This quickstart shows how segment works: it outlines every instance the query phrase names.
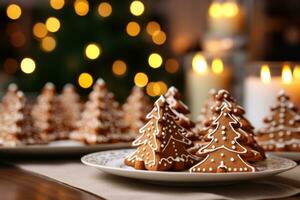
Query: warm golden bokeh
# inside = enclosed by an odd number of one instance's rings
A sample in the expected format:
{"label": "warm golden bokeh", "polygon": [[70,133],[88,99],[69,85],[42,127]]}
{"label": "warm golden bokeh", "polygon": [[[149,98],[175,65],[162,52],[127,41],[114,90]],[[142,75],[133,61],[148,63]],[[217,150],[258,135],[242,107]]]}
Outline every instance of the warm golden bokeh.
{"label": "warm golden bokeh", "polygon": [[60,21],[55,17],[49,17],[46,21],[45,25],[46,25],[47,30],[50,32],[57,32],[59,30],[60,26]]}
{"label": "warm golden bokeh", "polygon": [[293,71],[293,79],[296,81],[300,81],[300,66],[295,66],[294,70]]}
{"label": "warm golden bokeh", "polygon": [[101,3],[100,3],[98,7],[98,11],[99,15],[103,17],[107,17],[111,15],[112,11],[112,6],[107,2],[103,2]]}
{"label": "warm golden bokeh", "polygon": [[84,72],[85,73],[81,73],[78,78],[78,82],[79,86],[86,89],[87,88],[91,87],[93,85],[93,81],[94,81],[92,76],[91,75],[91,74]]}
{"label": "warm golden bokeh", "polygon": [[157,30],[159,31],[155,31],[152,36],[152,40],[155,44],[160,45],[164,44],[166,40],[166,35],[163,31]]}
{"label": "warm golden bokeh", "polygon": [[213,58],[212,65],[212,72],[216,74],[221,74],[224,70],[224,65],[221,59],[217,58],[215,58],[214,60]]}
{"label": "warm golden bokeh", "polygon": [[125,74],[127,70],[127,66],[125,62],[121,60],[117,60],[113,63],[112,68],[112,70],[114,74],[114,75],[119,76],[121,76]]}
{"label": "warm golden bokeh", "polygon": [[11,19],[15,20],[19,18],[21,16],[22,12],[21,7],[19,5],[15,4],[11,4],[7,7],[6,12],[7,16]]}
{"label": "warm golden bokeh", "polygon": [[47,28],[46,28],[45,24],[39,22],[37,23],[33,26],[33,32],[34,36],[38,38],[42,38],[46,36],[48,32]]}
{"label": "warm golden bokeh", "polygon": [[89,10],[89,4],[87,0],[76,0],[74,3],[74,7],[76,14],[80,16],[84,16],[88,14]]}
{"label": "warm golden bokeh", "polygon": [[35,61],[33,59],[29,58],[24,58],[21,62],[20,67],[23,72],[27,74],[29,74],[33,73],[36,67]]}
{"label": "warm golden bokeh", "polygon": [[130,11],[133,15],[138,16],[142,15],[145,9],[144,4],[140,1],[137,0],[133,1],[130,5]]}
{"label": "warm golden bokeh", "polygon": [[50,52],[54,50],[56,46],[56,41],[53,37],[49,36],[45,37],[41,40],[41,49],[46,52]]}
{"label": "warm golden bokeh", "polygon": [[207,73],[208,69],[206,59],[204,57],[201,53],[196,53],[198,54],[195,54],[192,60],[192,68],[197,74],[202,75],[206,73]]}
{"label": "warm golden bokeh", "polygon": [[147,24],[146,29],[147,33],[152,36],[154,33],[155,32],[160,30],[161,28],[159,24],[160,23],[158,23],[154,21],[151,21]]}
{"label": "warm golden bokeh", "polygon": [[148,81],[148,77],[145,73],[141,72],[139,72],[135,75],[134,79],[135,85],[139,87],[143,87],[147,85]]}
{"label": "warm golden bokeh", "polygon": [[62,9],[65,3],[65,1],[63,0],[50,0],[50,5],[53,9],[57,10]]}
{"label": "warm golden bokeh", "polygon": [[146,91],[148,95],[153,97],[162,95],[167,91],[167,87],[166,83],[162,81],[157,81],[159,82],[150,82],[147,84]]}
{"label": "warm golden bokeh", "polygon": [[149,67],[155,68],[159,68],[162,64],[163,60],[161,56],[157,53],[154,53],[150,54],[150,55],[148,59],[148,64],[151,66]]}
{"label": "warm golden bokeh", "polygon": [[176,73],[179,69],[179,64],[177,60],[173,59],[168,59],[167,61],[166,59],[165,66],[165,70],[170,73]]}
{"label": "warm golden bokeh", "polygon": [[99,47],[100,46],[94,43],[92,43],[88,45],[87,46],[85,50],[85,53],[86,57],[93,60],[98,58],[101,53],[101,48]]}
{"label": "warm golden bokeh", "polygon": [[126,30],[128,34],[129,35],[133,37],[137,36],[140,32],[140,25],[136,22],[132,21],[128,23],[126,27]]}
{"label": "warm golden bokeh", "polygon": [[26,42],[26,38],[24,34],[20,31],[17,31],[13,33],[12,32],[11,37],[10,35],[12,45],[18,48],[22,47],[24,46]]}

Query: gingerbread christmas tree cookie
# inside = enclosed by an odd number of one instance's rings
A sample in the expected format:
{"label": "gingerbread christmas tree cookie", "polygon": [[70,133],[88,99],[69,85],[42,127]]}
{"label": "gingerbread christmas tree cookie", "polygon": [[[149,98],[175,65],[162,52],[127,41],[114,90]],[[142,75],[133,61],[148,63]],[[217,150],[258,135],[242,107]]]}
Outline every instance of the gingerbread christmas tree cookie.
{"label": "gingerbread christmas tree cookie", "polygon": [[170,170],[181,170],[186,169],[196,163],[197,158],[189,153],[185,149],[193,143],[183,135],[188,131],[176,123],[178,119],[174,111],[166,101],[165,97],[161,96],[155,103],[153,109],[147,116],[148,121],[140,130],[141,135],[133,142],[133,146],[137,146],[136,151],[125,159],[125,164],[126,164],[140,170],[146,169],[147,170],[163,171]]}
{"label": "gingerbread christmas tree cookie", "polygon": [[151,110],[151,108],[148,97],[145,95],[142,88],[136,86],[132,89],[131,93],[126,100],[122,107],[123,117],[124,121],[128,126],[128,132],[133,134],[133,135],[137,136],[140,128],[144,125],[146,121],[146,117],[147,113]]}
{"label": "gingerbread christmas tree cookie", "polygon": [[252,133],[248,133],[243,130],[241,123],[239,120],[244,113],[241,107],[231,102],[232,97],[226,90],[220,90],[216,96],[217,103],[211,108],[214,115],[213,120],[207,130],[206,128],[206,134],[204,140],[208,142],[206,145],[199,149],[197,153],[200,156],[204,157],[204,159],[190,169],[190,172],[206,172],[210,173],[233,172],[254,172],[256,169],[250,163],[264,159],[260,152],[253,148]]}
{"label": "gingerbread christmas tree cookie", "polygon": [[258,139],[260,145],[267,151],[300,151],[300,116],[296,108],[284,91],[281,91],[278,96],[276,105],[271,108],[271,115],[265,118],[264,121],[266,126],[258,131],[257,139]]}

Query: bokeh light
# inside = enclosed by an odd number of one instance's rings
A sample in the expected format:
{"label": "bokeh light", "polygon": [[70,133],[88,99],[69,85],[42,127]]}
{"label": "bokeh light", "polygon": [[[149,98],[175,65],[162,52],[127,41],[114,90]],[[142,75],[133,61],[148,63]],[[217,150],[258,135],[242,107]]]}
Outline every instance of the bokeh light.
{"label": "bokeh light", "polygon": [[166,35],[163,31],[157,30],[159,31],[155,31],[152,36],[152,40],[155,44],[160,45],[164,44],[166,40]]}
{"label": "bokeh light", "polygon": [[88,11],[89,13],[89,4],[87,0],[76,0],[74,3],[74,7],[76,14],[80,16],[84,16],[87,15]]}
{"label": "bokeh light", "polygon": [[11,19],[15,20],[19,18],[21,16],[22,12],[21,7],[19,5],[15,4],[11,4],[7,7],[6,12],[7,16]]}
{"label": "bokeh light", "polygon": [[133,37],[137,36],[140,32],[140,25],[136,22],[132,21],[128,23],[126,29],[126,30],[128,34],[129,35]]}
{"label": "bokeh light", "polygon": [[197,74],[202,75],[207,73],[208,69],[206,60],[202,54],[200,53],[196,53],[193,58],[192,61],[192,68]]}
{"label": "bokeh light", "polygon": [[46,20],[46,24],[45,22],[47,30],[51,32],[57,32],[59,30],[60,26],[60,21],[55,17],[50,17]]}
{"label": "bokeh light", "polygon": [[293,79],[296,81],[300,81],[300,66],[296,65],[293,71]]}
{"label": "bokeh light", "polygon": [[11,37],[10,35],[12,45],[18,48],[19,48],[25,45],[26,42],[26,38],[24,34],[20,31],[17,31],[13,33],[12,32]]}
{"label": "bokeh light", "polygon": [[95,44],[96,43],[92,43],[88,45],[87,46],[85,50],[85,53],[86,57],[93,60],[98,58],[101,53],[101,49],[100,49],[99,45]]}
{"label": "bokeh light", "polygon": [[139,87],[143,87],[147,85],[148,81],[148,77],[145,73],[141,72],[139,72],[135,75],[134,79],[135,85]]}
{"label": "bokeh light", "polygon": [[150,66],[150,67],[155,68],[159,68],[162,64],[163,60],[161,56],[157,53],[154,53],[150,54],[150,55],[148,59],[148,62]]}
{"label": "bokeh light", "polygon": [[39,22],[37,23],[33,26],[33,32],[34,36],[38,38],[42,38],[46,36],[48,32],[47,28],[46,28],[45,24]]}
{"label": "bokeh light", "polygon": [[111,15],[112,11],[112,6],[107,2],[103,2],[101,3],[100,3],[98,7],[98,11],[99,15],[103,17],[107,17]]}
{"label": "bokeh light", "polygon": [[12,58],[8,58],[4,61],[3,65],[4,71],[8,74],[14,74],[18,69],[18,64],[17,60],[16,60]]}
{"label": "bokeh light", "polygon": [[46,52],[50,52],[54,50],[56,46],[56,41],[53,37],[49,36],[46,37],[41,40],[41,49]]}
{"label": "bokeh light", "polygon": [[224,16],[229,18],[231,17],[235,17],[237,14],[238,16],[239,10],[237,3],[233,1],[230,2],[229,0],[228,2],[224,2],[223,7],[223,14]]}
{"label": "bokeh light", "polygon": [[213,73],[217,74],[221,74],[224,70],[224,65],[221,59],[220,58],[217,58],[213,59],[212,63],[212,67],[211,65]]}
{"label": "bokeh light", "polygon": [[62,9],[65,3],[65,1],[63,0],[50,0],[50,5],[53,9],[57,10]]}
{"label": "bokeh light", "polygon": [[92,86],[93,85],[93,81],[94,81],[92,76],[88,73],[84,72],[85,73],[81,73],[78,78],[78,83],[80,87],[84,88],[88,88]]}
{"label": "bokeh light", "polygon": [[124,75],[125,74],[127,70],[127,66],[125,62],[121,60],[117,60],[113,63],[112,68],[112,70],[115,75],[120,76]]}
{"label": "bokeh light", "polygon": [[165,63],[165,70],[170,73],[176,73],[179,69],[179,64],[177,60],[175,59],[167,59]]}
{"label": "bokeh light", "polygon": [[23,72],[27,74],[31,74],[33,71],[34,73],[34,71],[36,67],[35,61],[32,59],[27,57],[25,58],[21,61],[20,67]]}
{"label": "bokeh light", "polygon": [[138,16],[142,15],[145,9],[144,4],[140,1],[136,1],[138,0],[134,1],[130,4],[130,11],[133,15]]}
{"label": "bokeh light", "polygon": [[160,30],[161,28],[159,24],[160,23],[158,23],[154,21],[150,21],[147,25],[146,28],[147,33],[152,36],[155,32]]}

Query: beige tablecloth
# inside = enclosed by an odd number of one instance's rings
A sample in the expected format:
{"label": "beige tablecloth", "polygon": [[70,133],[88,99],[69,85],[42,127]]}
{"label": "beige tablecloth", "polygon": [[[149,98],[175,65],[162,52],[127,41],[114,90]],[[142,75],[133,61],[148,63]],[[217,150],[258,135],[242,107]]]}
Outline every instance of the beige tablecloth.
{"label": "beige tablecloth", "polygon": [[163,200],[170,199],[174,200],[181,199],[198,200],[207,199],[205,200],[214,199],[272,199],[292,196],[300,193],[300,166],[288,172],[269,178],[260,180],[243,182],[230,185],[202,187],[192,186],[181,187],[157,185],[140,181],[123,178],[105,174],[94,168],[86,166],[77,161],[42,161],[38,162],[18,161],[8,161],[21,168],[41,175],[46,176],[71,186],[97,195],[106,199],[129,200],[135,199],[150,200]]}

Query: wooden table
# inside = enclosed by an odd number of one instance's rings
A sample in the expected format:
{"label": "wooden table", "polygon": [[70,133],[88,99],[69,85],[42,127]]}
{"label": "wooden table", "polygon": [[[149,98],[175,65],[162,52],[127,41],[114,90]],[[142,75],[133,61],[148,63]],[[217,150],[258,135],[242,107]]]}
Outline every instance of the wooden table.
{"label": "wooden table", "polygon": [[86,192],[70,187],[64,184],[59,183],[45,177],[40,176],[17,168],[12,166],[2,164],[0,167],[0,200],[24,200],[28,199],[33,200],[37,199],[46,200],[97,200],[102,199]]}

